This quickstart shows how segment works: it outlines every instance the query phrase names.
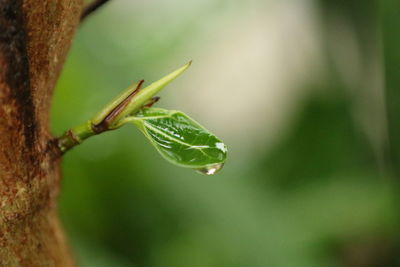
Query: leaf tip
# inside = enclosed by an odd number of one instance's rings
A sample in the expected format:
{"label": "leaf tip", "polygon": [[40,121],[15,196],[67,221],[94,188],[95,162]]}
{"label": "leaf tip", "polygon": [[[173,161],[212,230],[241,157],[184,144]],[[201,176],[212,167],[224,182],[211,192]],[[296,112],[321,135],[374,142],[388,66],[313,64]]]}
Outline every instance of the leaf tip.
{"label": "leaf tip", "polygon": [[185,71],[192,65],[193,61],[194,60],[190,60],[189,62],[184,65],[179,69],[181,74],[182,73]]}

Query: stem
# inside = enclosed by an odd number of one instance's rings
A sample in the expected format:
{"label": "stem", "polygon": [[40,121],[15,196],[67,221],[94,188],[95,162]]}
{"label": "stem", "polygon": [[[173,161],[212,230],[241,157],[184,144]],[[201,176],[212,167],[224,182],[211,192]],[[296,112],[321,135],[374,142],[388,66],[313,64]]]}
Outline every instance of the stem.
{"label": "stem", "polygon": [[58,148],[59,146],[61,152],[64,153],[75,146],[81,143],[88,138],[97,134],[101,132],[96,133],[93,129],[93,125],[91,121],[87,121],[87,122],[69,130],[64,133],[61,137],[57,138],[58,142]]}

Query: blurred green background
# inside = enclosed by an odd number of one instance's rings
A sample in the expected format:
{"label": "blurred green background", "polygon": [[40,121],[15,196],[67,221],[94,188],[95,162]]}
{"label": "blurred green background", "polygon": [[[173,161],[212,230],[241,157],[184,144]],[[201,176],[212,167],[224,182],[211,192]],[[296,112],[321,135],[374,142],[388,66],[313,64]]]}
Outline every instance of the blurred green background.
{"label": "blurred green background", "polygon": [[166,0],[148,1],[114,0],[88,18],[80,28],[56,90],[52,113],[52,130],[57,135],[89,118],[122,89],[143,77],[148,83],[161,77],[192,59],[194,63],[188,71],[164,90],[157,106],[181,110],[200,122],[227,143],[230,155],[224,169],[217,175],[208,177],[173,166],[160,157],[138,130],[131,126],[90,139],[66,154],[63,163],[63,178],[60,212],[78,263],[82,266],[250,267],[371,266],[400,266],[398,175],[398,156],[400,129],[396,122],[400,105],[399,80],[400,60],[400,5],[398,1],[262,0]]}

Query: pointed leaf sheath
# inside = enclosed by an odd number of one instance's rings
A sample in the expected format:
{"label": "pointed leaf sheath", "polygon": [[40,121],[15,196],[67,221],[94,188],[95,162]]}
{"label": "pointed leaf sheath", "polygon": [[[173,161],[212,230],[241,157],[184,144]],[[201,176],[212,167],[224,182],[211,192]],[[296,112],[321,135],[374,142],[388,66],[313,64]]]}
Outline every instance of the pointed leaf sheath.
{"label": "pointed leaf sheath", "polygon": [[213,174],[221,168],[227,156],[227,148],[223,142],[200,125],[186,115],[179,111],[171,111],[158,108],[145,108],[132,117],[129,121],[134,123],[144,134],[165,159],[177,165],[198,170],[205,174]]}
{"label": "pointed leaf sheath", "polygon": [[61,136],[57,138],[59,147],[61,152],[64,153],[73,147],[79,144],[90,137],[100,133],[118,128],[124,124],[125,120],[136,113],[154,99],[153,96],[180,75],[191,65],[191,61],[168,75],[140,90],[143,80],[130,86],[110,102],[91,119],[82,124],[67,131]]}
{"label": "pointed leaf sheath", "polygon": [[186,70],[191,66],[192,60],[180,68],[158,80],[154,82],[137,93],[127,104],[121,112],[115,117],[115,121],[114,125],[118,128],[119,121],[125,117],[136,114],[153,96],[154,96],[159,92],[166,86],[179,76]]}

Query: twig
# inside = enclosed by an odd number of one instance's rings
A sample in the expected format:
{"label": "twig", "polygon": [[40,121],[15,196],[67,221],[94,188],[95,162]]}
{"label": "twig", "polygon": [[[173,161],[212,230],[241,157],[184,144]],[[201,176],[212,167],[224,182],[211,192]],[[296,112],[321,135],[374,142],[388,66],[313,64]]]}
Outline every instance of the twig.
{"label": "twig", "polygon": [[83,11],[81,15],[80,20],[81,22],[89,15],[93,12],[95,11],[104,4],[110,0],[96,0],[86,6]]}

